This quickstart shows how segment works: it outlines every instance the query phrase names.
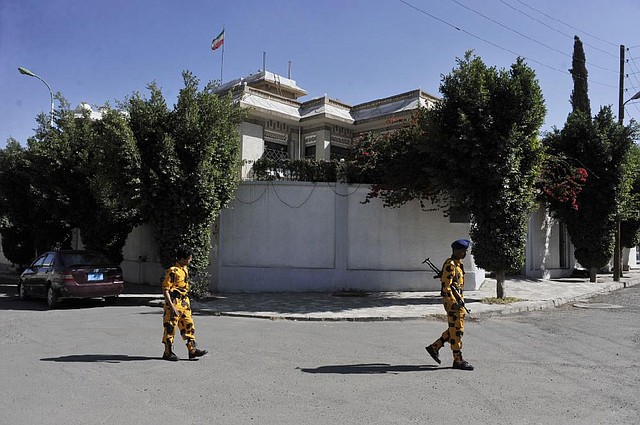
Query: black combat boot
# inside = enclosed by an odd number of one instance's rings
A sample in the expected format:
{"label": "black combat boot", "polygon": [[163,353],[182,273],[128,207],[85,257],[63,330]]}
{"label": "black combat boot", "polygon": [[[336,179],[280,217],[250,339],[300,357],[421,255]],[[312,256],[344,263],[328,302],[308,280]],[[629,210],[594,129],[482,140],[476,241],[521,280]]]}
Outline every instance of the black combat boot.
{"label": "black combat boot", "polygon": [[196,342],[193,340],[187,343],[187,346],[189,354],[189,360],[192,360],[198,358],[196,357],[201,357],[207,354],[209,352],[206,350],[201,350],[197,348],[196,347]]}
{"label": "black combat boot", "polygon": [[441,363],[441,360],[440,360],[438,351],[435,350],[432,345],[425,347],[426,350],[434,360],[435,361],[439,364]]}
{"label": "black combat boot", "polygon": [[464,360],[460,361],[454,361],[452,367],[453,369],[457,369],[470,371],[474,370],[474,368],[471,364]]}
{"label": "black combat boot", "polygon": [[165,350],[163,354],[162,359],[170,361],[177,361],[179,360],[177,356],[172,350],[172,344],[167,342],[163,344],[165,344]]}

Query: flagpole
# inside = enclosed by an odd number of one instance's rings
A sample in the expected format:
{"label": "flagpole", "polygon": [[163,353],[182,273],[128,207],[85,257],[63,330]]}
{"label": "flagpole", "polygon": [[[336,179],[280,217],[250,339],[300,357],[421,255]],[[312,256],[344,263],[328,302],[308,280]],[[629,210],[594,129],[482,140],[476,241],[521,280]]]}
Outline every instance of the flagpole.
{"label": "flagpole", "polygon": [[[222,85],[223,81],[223,74],[224,58],[225,44],[223,41],[222,46],[221,66],[220,77],[220,85]],[[224,25],[223,26],[223,33],[226,39],[226,35]]]}

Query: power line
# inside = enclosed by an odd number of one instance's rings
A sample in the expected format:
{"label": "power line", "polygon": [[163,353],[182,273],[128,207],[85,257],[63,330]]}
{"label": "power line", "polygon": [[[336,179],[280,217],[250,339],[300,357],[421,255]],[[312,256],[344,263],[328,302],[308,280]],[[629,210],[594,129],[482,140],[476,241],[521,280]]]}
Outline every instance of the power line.
{"label": "power line", "polygon": [[[590,37],[618,48],[618,44],[608,41],[596,36],[590,34],[585,31],[575,27],[544,12],[531,6],[524,2],[520,0],[516,0],[516,1],[548,18],[560,23],[574,30],[582,33]],[[568,35],[558,30],[551,27],[531,16],[507,3],[503,0],[499,0],[504,4],[513,9],[520,12],[544,25],[551,29],[566,35]],[[589,46],[595,49],[602,51],[602,52],[610,55],[616,57],[616,55],[604,50],[597,48],[593,46]],[[567,36],[571,37],[570,35]]]}
{"label": "power line", "polygon": [[[476,39],[484,42],[499,49],[523,58],[527,60],[563,74],[567,74],[567,71],[563,70],[528,57],[513,51],[481,37],[457,26],[447,21],[435,16],[424,10],[404,0],[399,0],[404,4],[423,14],[424,14],[456,30],[464,33]],[[613,88],[618,88],[613,85],[592,80],[591,78],[586,80],[591,83]]]}
{"label": "power line", "polygon": [[[637,74],[640,74],[640,69],[634,57],[628,54],[628,59],[626,59],[626,62],[632,70],[635,69],[635,71],[631,72],[625,72],[624,78],[629,82],[628,87],[624,89],[626,97],[632,96],[639,92],[640,92],[640,79]],[[627,112],[627,115],[632,115],[627,108],[633,106],[638,113],[640,113],[640,108],[638,102],[631,102],[624,105],[625,112]],[[629,53],[629,48],[627,48],[625,52]],[[632,76],[635,80],[635,84],[632,80]]]}
{"label": "power line", "polygon": [[631,57],[629,58],[631,62],[627,62],[629,63],[631,67],[636,69],[636,71],[626,75],[629,76],[627,75],[632,75],[635,79],[638,84],[640,84],[640,80],[637,75],[640,71],[638,68],[638,66],[635,61],[635,58]]}
{"label": "power line", "polygon": [[[519,31],[512,28],[476,10],[471,8],[456,0],[451,0],[451,1],[468,10],[500,26],[505,29],[517,34],[524,38],[540,45],[546,48],[554,51],[570,58],[573,56],[554,47],[548,45],[538,40],[524,34]],[[589,65],[603,70],[612,72],[617,73],[617,71],[594,64]],[[584,62],[586,66],[586,60],[581,62]]]}

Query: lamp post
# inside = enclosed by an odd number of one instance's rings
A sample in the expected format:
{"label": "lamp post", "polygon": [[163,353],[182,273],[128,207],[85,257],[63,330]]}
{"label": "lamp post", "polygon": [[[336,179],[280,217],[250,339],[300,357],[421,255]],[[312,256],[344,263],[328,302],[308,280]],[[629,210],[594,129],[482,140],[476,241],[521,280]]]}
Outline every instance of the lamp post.
{"label": "lamp post", "polygon": [[[623,103],[623,107],[629,102],[633,100],[635,100],[640,99],[640,91],[633,96],[629,99]],[[622,113],[620,120],[622,121],[623,119],[623,115]]]}
{"label": "lamp post", "polygon": [[47,82],[42,78],[29,70],[23,67],[18,67],[18,70],[21,74],[37,78],[38,79],[44,83],[47,87],[50,93],[51,105],[51,113],[50,126],[53,127],[54,106],[54,102],[53,93],[51,88]]}

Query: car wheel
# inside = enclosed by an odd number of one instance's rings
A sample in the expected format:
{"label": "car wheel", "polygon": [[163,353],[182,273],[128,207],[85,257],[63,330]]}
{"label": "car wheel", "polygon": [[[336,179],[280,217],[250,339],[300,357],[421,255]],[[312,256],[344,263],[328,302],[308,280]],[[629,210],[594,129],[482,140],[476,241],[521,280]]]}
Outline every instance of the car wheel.
{"label": "car wheel", "polygon": [[23,300],[27,300],[29,299],[29,295],[28,295],[23,283],[19,281],[18,286],[18,291],[19,299]]}
{"label": "car wheel", "polygon": [[112,296],[108,297],[105,297],[104,299],[106,303],[106,304],[110,305],[114,305],[117,303],[118,297],[116,296]]}
{"label": "car wheel", "polygon": [[57,291],[51,286],[53,285],[48,285],[47,292],[47,302],[48,306],[52,309],[56,307],[59,303]]}

